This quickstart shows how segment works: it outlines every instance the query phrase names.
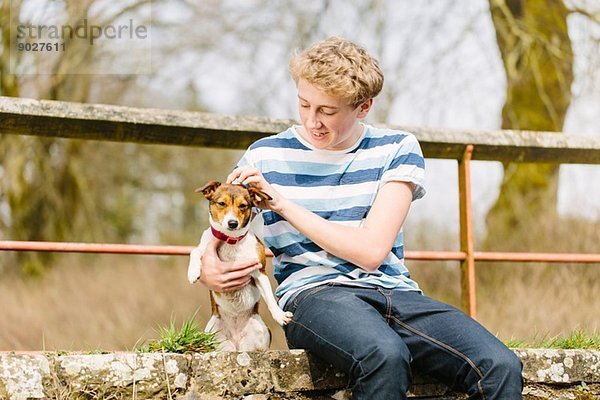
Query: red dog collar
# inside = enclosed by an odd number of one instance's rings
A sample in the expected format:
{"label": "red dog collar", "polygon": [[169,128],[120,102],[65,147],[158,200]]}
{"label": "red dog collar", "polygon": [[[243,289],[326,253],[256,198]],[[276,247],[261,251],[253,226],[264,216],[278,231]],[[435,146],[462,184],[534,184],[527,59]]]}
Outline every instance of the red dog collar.
{"label": "red dog collar", "polygon": [[238,243],[240,241],[246,236],[248,232],[244,233],[242,236],[236,237],[231,237],[215,229],[211,226],[211,231],[214,237],[227,243],[227,244],[234,245]]}

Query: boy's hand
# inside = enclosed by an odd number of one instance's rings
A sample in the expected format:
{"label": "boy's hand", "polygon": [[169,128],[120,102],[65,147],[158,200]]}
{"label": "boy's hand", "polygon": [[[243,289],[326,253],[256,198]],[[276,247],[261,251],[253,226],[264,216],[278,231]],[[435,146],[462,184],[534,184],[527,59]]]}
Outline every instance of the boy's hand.
{"label": "boy's hand", "polygon": [[240,289],[250,283],[251,279],[250,274],[254,271],[260,269],[262,266],[258,259],[229,262],[225,262],[220,260],[217,253],[217,248],[220,241],[214,238],[207,246],[202,258],[202,268],[200,280],[208,289],[217,292],[226,292]]}
{"label": "boy's hand", "polygon": [[244,166],[234,169],[228,176],[226,182],[230,184],[234,182],[252,186],[269,195],[273,199],[266,201],[262,201],[258,208],[269,209],[276,212],[280,211],[281,207],[285,199],[267,182],[260,171],[256,168],[252,166]]}

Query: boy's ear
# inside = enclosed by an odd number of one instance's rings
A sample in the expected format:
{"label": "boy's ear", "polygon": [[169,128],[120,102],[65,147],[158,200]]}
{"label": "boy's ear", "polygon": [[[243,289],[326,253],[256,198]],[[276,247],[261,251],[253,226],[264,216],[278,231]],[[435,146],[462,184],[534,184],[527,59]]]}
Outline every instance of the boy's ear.
{"label": "boy's ear", "polygon": [[272,200],[272,197],[264,192],[254,187],[251,186],[247,189],[251,196],[253,206],[257,207],[262,201]]}
{"label": "boy's ear", "polygon": [[373,98],[370,99],[362,103],[359,107],[359,112],[357,116],[357,118],[366,118],[373,104]]}
{"label": "boy's ear", "polygon": [[221,184],[220,182],[216,181],[211,181],[207,183],[202,187],[195,190],[196,194],[197,193],[201,192],[206,198],[210,198],[214,192]]}

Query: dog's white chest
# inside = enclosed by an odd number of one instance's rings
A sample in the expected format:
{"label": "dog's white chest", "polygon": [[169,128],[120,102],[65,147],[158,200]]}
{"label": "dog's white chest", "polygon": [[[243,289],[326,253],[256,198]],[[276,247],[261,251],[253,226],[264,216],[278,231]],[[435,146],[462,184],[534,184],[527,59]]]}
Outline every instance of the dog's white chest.
{"label": "dog's white chest", "polygon": [[249,234],[239,242],[233,245],[222,243],[218,250],[219,258],[223,261],[249,260],[258,258],[257,249],[257,240],[255,236],[251,234]]}
{"label": "dog's white chest", "polygon": [[244,314],[253,311],[260,298],[260,293],[258,289],[253,283],[238,290],[230,292],[216,293],[214,295],[215,302],[218,304],[221,314],[236,315]]}

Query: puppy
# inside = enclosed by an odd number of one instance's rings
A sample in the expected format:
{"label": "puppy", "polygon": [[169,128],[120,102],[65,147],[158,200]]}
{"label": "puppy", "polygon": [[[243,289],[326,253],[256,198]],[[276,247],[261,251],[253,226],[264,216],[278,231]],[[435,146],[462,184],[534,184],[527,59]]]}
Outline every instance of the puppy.
{"label": "puppy", "polygon": [[270,196],[255,188],[212,181],[195,191],[202,193],[209,201],[209,210],[210,226],[203,234],[199,244],[190,254],[188,270],[188,279],[190,283],[196,282],[201,276],[201,258],[209,242],[215,238],[221,240],[217,252],[222,261],[258,258],[262,264],[262,268],[251,273],[252,282],[243,288],[235,291],[219,293],[210,291],[212,315],[204,331],[215,333],[217,340],[221,341],[220,350],[229,351],[249,351],[270,348],[271,335],[269,330],[258,313],[258,303],[261,296],[264,300],[274,320],[281,325],[291,322],[292,314],[284,311],[278,306],[265,270],[266,261],[264,245],[251,230],[252,208],[264,200],[271,200]]}

